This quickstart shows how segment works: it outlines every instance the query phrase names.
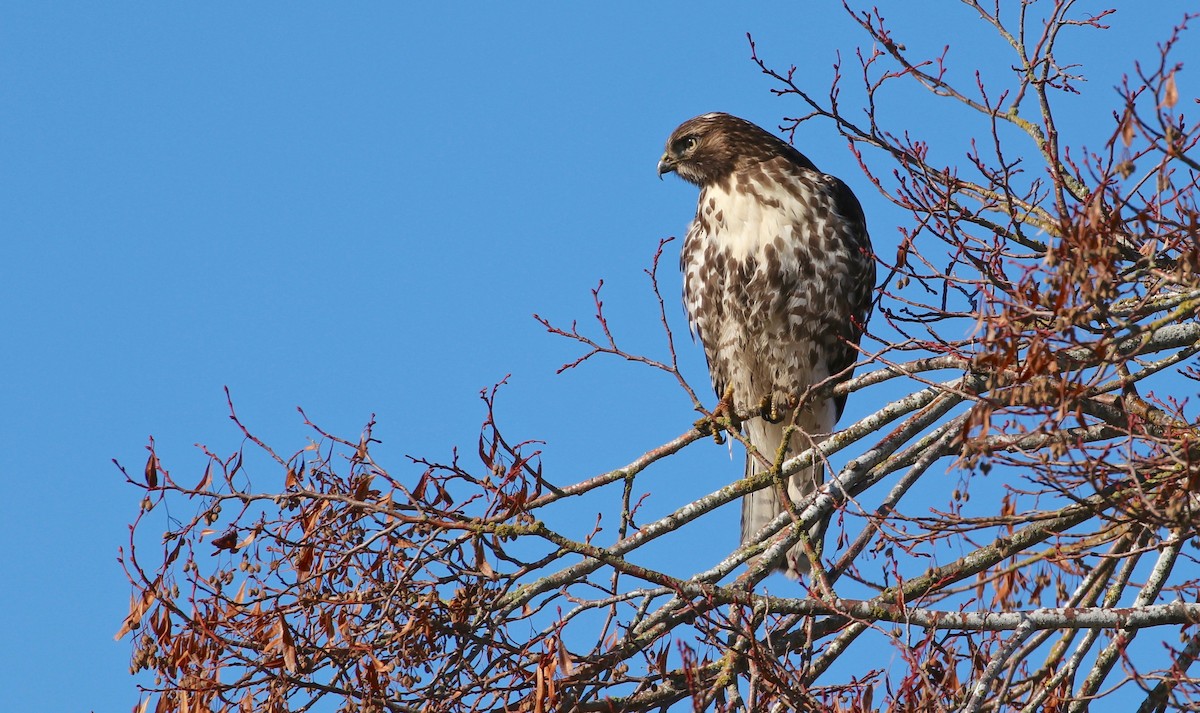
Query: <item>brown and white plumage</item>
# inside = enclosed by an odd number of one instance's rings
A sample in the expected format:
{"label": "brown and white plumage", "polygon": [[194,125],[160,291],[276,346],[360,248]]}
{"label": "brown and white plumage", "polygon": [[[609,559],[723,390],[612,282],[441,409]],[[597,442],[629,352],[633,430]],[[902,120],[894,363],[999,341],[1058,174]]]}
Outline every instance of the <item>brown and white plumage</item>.
{"label": "brown and white plumage", "polygon": [[[701,188],[697,210],[681,252],[685,304],[693,330],[704,345],[713,384],[719,396],[730,394],[737,414],[757,414],[765,403],[773,409],[779,420],[755,417],[744,423],[748,442],[769,461],[774,460],[789,424],[799,427],[788,445],[788,456],[804,451],[830,434],[843,409],[845,398],[809,399],[798,413],[792,412],[809,387],[836,375],[847,379],[858,354],[855,349],[870,311],[876,269],[862,208],[851,190],[838,178],[822,173],[793,146],[751,123],[724,113],[709,113],[686,121],[671,134],[658,167],[660,175],[671,171]],[[741,542],[745,542],[783,510],[773,487],[744,497]],[[794,474],[788,484],[788,497],[798,502],[824,480],[824,466]],[[810,566],[800,547],[794,547],[778,566],[795,579]],[[746,474],[763,470],[760,462],[748,452]],[[824,522],[812,529],[813,542],[821,541]]]}

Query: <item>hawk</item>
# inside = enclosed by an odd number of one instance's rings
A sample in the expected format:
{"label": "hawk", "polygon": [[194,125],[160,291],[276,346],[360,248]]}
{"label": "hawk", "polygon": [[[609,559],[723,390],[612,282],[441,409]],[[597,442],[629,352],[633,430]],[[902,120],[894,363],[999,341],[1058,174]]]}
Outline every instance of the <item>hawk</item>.
{"label": "hawk", "polygon": [[[822,172],[793,146],[752,123],[724,113],[709,113],[690,119],[674,130],[658,165],[659,177],[671,171],[700,188],[698,207],[682,248],[681,265],[684,276],[684,300],[692,331],[702,342],[720,405],[736,414],[758,415],[743,423],[750,446],[745,465],[746,475],[764,469],[754,452],[773,463],[782,446],[787,427],[798,427],[786,445],[789,456],[806,450],[830,435],[845,405],[845,396],[803,399],[812,385],[851,376],[875,284],[875,264],[861,204],[843,181]],[[752,492],[742,500],[741,544],[753,541],[755,533],[785,509],[774,487]],[[790,476],[786,496],[797,503],[824,481],[823,463]],[[809,561],[798,545],[776,566],[794,580],[809,570]],[[810,533],[818,552],[827,521],[815,524]]]}

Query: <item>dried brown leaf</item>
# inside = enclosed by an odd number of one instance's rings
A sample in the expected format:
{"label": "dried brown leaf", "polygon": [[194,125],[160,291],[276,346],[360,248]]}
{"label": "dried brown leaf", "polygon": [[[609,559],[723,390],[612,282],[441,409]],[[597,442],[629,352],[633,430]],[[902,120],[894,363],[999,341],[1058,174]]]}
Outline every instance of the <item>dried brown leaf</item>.
{"label": "dried brown leaf", "polygon": [[157,459],[155,453],[151,451],[145,467],[145,480],[149,488],[155,488],[158,486],[157,465]]}
{"label": "dried brown leaf", "polygon": [[131,602],[130,611],[121,627],[114,637],[114,640],[119,640],[128,633],[138,628],[142,618],[151,605],[158,599],[153,590],[147,589],[142,592],[141,598],[131,598]]}
{"label": "dried brown leaf", "polygon": [[289,626],[281,613],[277,620],[276,629],[279,646],[284,662],[285,668],[290,672],[295,673],[298,669],[296,651],[293,638]]}
{"label": "dried brown leaf", "polygon": [[233,549],[235,551],[239,550],[247,546],[253,542],[257,535],[257,529],[250,531],[247,536],[237,543]]}
{"label": "dried brown leaf", "polygon": [[1178,103],[1179,95],[1175,78],[1175,72],[1172,72],[1167,78],[1163,86],[1163,97],[1161,107],[1171,109]]}
{"label": "dried brown leaf", "polygon": [[1134,114],[1131,109],[1126,109],[1125,113],[1121,122],[1120,131],[1122,142],[1125,147],[1130,147],[1135,137],[1135,125],[1136,123]]}
{"label": "dried brown leaf", "polygon": [[231,529],[230,531],[212,541],[212,545],[216,548],[215,554],[223,550],[237,551],[237,529]]}
{"label": "dried brown leaf", "polygon": [[211,461],[207,464],[201,481],[192,490],[201,491],[207,489],[211,482],[211,476],[212,464]]}

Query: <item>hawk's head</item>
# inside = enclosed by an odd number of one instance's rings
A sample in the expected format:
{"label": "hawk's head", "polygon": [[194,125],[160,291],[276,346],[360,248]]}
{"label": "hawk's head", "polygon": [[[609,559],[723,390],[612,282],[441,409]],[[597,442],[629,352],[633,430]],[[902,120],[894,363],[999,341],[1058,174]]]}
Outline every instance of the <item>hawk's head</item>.
{"label": "hawk's head", "polygon": [[668,172],[675,172],[686,181],[701,186],[719,182],[734,172],[778,156],[784,156],[802,166],[811,167],[811,162],[783,140],[752,123],[725,113],[709,113],[687,120],[672,132],[658,166],[659,177]]}

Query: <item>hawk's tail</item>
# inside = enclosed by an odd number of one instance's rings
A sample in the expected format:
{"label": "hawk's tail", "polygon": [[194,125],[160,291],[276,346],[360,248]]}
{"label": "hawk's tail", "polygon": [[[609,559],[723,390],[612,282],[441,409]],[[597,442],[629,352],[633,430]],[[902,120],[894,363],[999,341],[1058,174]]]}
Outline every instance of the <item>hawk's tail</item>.
{"label": "hawk's tail", "polygon": [[[741,543],[744,545],[754,540],[754,535],[785,509],[779,500],[778,487],[768,487],[749,494],[743,498],[741,529]],[[776,457],[787,427],[784,423],[771,423],[760,418],[745,423],[748,440],[769,462]],[[802,469],[787,480],[787,494],[793,503],[799,503],[824,481],[824,462],[818,462],[811,468]],[[802,425],[791,437],[787,454],[789,458],[805,450],[824,439],[832,429],[833,424],[811,423]],[[789,549],[782,561],[777,562],[775,568],[785,573],[789,578],[796,579],[810,570],[810,562],[802,547],[798,544]],[[817,552],[821,552],[828,517],[824,517],[810,528],[810,541]],[[761,472],[766,469],[758,458],[747,453],[745,475]],[[812,426],[805,433],[801,430],[804,425]]]}

